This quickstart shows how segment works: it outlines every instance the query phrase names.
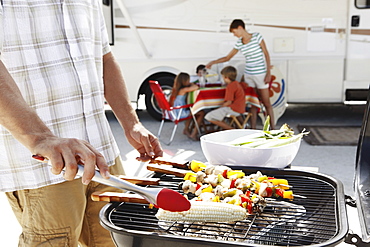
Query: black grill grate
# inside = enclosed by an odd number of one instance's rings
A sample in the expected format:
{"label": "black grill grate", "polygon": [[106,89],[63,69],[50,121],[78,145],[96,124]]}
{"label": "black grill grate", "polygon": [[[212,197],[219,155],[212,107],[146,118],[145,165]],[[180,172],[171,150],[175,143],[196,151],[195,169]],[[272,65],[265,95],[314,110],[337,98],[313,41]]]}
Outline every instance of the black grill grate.
{"label": "black grill grate", "polygon": [[[294,246],[313,245],[329,242],[337,236],[340,230],[341,220],[338,215],[338,203],[337,184],[323,177],[311,176],[302,176],[295,173],[289,174],[283,173],[276,175],[264,171],[265,175],[288,179],[293,188],[294,193],[307,198],[295,198],[293,202],[286,201],[269,204],[265,209],[263,214],[250,216],[245,220],[233,223],[198,223],[168,222],[158,221],[155,216],[157,209],[152,209],[145,205],[125,203],[117,204],[108,214],[108,221],[117,229],[121,229],[122,234],[132,230],[148,234],[148,232],[162,236],[180,236],[183,240],[195,238],[201,240],[224,242],[225,244],[238,242],[241,246],[266,245]],[[168,175],[155,174],[162,179],[159,185],[176,190],[181,179]]]}

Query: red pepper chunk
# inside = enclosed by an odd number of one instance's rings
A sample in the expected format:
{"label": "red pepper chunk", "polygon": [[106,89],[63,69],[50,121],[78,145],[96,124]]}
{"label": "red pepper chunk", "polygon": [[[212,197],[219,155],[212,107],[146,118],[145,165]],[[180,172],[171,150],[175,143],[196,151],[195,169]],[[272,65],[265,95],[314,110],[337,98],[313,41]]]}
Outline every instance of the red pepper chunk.
{"label": "red pepper chunk", "polygon": [[267,187],[265,191],[266,191],[266,197],[271,197],[273,195],[273,191],[271,187]]}
{"label": "red pepper chunk", "polygon": [[282,189],[276,188],[275,191],[275,193],[277,196],[284,197],[284,190]]}
{"label": "red pepper chunk", "polygon": [[253,214],[253,209],[252,202],[250,202],[249,204],[248,202],[247,209],[247,210],[249,214]]}
{"label": "red pepper chunk", "polygon": [[241,202],[244,203],[245,202],[250,203],[251,201],[249,197],[246,195],[242,194],[240,195],[241,199]]}
{"label": "red pepper chunk", "polygon": [[246,208],[248,213],[251,214],[253,214],[253,207],[251,199],[250,200],[250,191],[247,191],[248,193],[240,195],[241,201],[241,205],[245,208]]}
{"label": "red pepper chunk", "polygon": [[231,179],[230,189],[231,188],[235,188],[235,186],[236,188],[235,183],[237,179]]}
{"label": "red pepper chunk", "polygon": [[263,197],[271,197],[273,194],[273,189],[270,187],[267,186],[269,185],[265,183],[261,183],[260,192],[259,190],[259,195]]}

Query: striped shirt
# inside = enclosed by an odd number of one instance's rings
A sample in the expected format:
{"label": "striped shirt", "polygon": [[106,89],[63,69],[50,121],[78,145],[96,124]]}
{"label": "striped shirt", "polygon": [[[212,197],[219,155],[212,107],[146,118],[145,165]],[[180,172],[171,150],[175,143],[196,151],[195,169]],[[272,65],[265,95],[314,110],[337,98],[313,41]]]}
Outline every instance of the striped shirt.
{"label": "striped shirt", "polygon": [[247,44],[243,44],[241,37],[236,43],[234,47],[236,49],[240,51],[244,55],[246,62],[245,67],[245,71],[243,71],[247,74],[262,74],[267,72],[266,63],[265,64],[264,54],[260,44],[263,39],[263,38],[260,33],[253,33],[251,39]]}
{"label": "striped shirt", "polygon": [[[104,110],[104,92],[102,62],[102,57],[110,51],[109,43],[99,0],[3,0],[0,9],[0,41],[3,45],[1,51],[1,59],[17,84],[26,102],[35,109],[39,116],[55,135],[65,138],[76,138],[86,140],[105,156],[109,166],[113,164],[114,159],[119,155],[119,150],[111,132]],[[30,151],[12,137],[6,129],[0,126],[0,191],[10,191],[37,188],[65,181],[61,175],[53,175],[45,164],[32,160]]]}

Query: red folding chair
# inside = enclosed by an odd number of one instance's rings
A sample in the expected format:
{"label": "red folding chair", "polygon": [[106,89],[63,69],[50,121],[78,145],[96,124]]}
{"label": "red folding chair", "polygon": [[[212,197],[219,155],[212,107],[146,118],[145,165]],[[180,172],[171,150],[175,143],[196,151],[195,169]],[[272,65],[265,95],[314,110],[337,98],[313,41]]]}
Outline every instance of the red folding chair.
{"label": "red folding chair", "polygon": [[[194,104],[189,104],[181,106],[174,107],[170,106],[170,105],[164,94],[160,85],[157,81],[149,81],[149,84],[152,91],[159,107],[162,111],[162,119],[159,130],[157,136],[159,139],[165,120],[169,120],[173,122],[175,124],[171,135],[169,143],[165,144],[170,145],[173,140],[177,127],[178,123],[192,118],[194,121],[199,133],[200,133],[199,127],[194,116],[191,111],[191,106]],[[180,118],[182,111],[187,108],[190,109],[190,115],[184,118]]]}

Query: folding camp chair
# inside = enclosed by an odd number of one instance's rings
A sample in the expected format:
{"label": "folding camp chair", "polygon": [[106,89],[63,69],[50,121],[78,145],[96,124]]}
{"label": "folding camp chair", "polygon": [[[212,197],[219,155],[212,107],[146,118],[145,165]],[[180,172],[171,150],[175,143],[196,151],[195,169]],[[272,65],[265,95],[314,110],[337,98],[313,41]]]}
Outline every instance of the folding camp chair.
{"label": "folding camp chair", "polygon": [[[200,134],[200,130],[195,117],[194,116],[191,112],[191,109],[190,109],[193,104],[189,104],[181,106],[172,107],[166,98],[165,94],[164,94],[160,85],[157,81],[149,81],[149,84],[152,91],[154,95],[158,105],[162,112],[162,119],[158,132],[157,137],[160,138],[160,136],[165,120],[169,120],[175,124],[170,138],[169,143],[165,143],[169,146],[172,142],[177,128],[178,123],[189,119],[193,119],[196,127],[197,129]],[[190,111],[189,116],[180,119],[182,111],[188,108]]]}

